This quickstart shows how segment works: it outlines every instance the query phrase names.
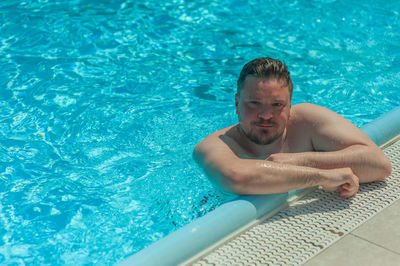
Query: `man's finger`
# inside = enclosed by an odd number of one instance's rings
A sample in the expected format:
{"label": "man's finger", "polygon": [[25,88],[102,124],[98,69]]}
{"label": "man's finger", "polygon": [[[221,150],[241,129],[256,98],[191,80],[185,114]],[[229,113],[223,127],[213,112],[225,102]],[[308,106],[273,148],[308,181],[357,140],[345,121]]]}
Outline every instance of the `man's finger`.
{"label": "man's finger", "polygon": [[344,189],[349,190],[350,188],[350,184],[346,183],[340,186],[343,190]]}
{"label": "man's finger", "polygon": [[352,197],[356,196],[357,192],[357,188],[353,189],[344,189],[340,192],[341,196],[341,197],[346,198]]}

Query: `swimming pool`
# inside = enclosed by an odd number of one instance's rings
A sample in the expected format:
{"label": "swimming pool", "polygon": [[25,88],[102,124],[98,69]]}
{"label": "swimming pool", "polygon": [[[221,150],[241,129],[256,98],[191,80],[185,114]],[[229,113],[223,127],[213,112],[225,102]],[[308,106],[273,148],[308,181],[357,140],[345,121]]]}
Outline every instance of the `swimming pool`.
{"label": "swimming pool", "polygon": [[400,102],[399,78],[400,64],[399,3],[338,1],[281,3],[276,1],[112,1],[31,1],[3,1],[0,5],[0,93],[0,263],[55,264],[114,264],[213,209],[229,199],[217,193],[191,159],[191,153],[195,144],[208,134],[236,122],[233,98],[237,76],[243,64],[256,57],[266,55],[283,59],[289,66],[294,82],[294,103],[309,101],[333,109],[360,126],[397,106]]}

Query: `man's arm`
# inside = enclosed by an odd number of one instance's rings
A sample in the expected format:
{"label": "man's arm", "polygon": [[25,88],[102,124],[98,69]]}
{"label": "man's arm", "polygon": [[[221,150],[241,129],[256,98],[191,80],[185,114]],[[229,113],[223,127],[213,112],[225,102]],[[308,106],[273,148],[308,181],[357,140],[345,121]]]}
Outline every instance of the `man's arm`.
{"label": "man's arm", "polygon": [[390,175],[391,171],[391,164],[380,148],[359,129],[350,122],[341,116],[325,108],[310,104],[302,104],[295,107],[297,114],[304,118],[304,127],[305,133],[310,135],[312,144],[315,150],[323,152],[286,153],[274,154],[267,158],[267,161],[324,169],[332,169],[348,167],[351,168],[355,175],[359,178],[360,182],[369,182],[383,179]]}
{"label": "man's arm", "polygon": [[263,194],[287,192],[287,191],[320,185],[326,188],[334,188],[345,185],[346,189],[342,191],[342,197],[348,197],[353,196],[358,189],[358,178],[353,173],[350,168],[344,168],[332,170],[293,165],[287,165],[263,160],[245,159],[239,158],[231,149],[239,146],[233,139],[217,132],[210,135],[196,146],[193,155],[196,162],[201,166],[212,183],[230,192],[243,195],[254,194]]}

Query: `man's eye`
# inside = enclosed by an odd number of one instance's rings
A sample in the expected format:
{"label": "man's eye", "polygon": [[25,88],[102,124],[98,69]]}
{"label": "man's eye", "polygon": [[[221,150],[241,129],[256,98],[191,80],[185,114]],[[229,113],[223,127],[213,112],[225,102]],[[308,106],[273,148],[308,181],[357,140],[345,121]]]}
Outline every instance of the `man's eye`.
{"label": "man's eye", "polygon": [[280,107],[284,105],[281,103],[273,103],[274,108],[275,107]]}

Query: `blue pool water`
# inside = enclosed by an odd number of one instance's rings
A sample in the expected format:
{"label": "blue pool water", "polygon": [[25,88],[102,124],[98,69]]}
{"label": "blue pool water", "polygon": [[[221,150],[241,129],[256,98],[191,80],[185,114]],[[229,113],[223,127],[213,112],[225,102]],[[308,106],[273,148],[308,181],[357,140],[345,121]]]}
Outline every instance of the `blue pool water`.
{"label": "blue pool water", "polygon": [[193,146],[212,131],[235,124],[234,96],[237,77],[243,64],[256,57],[265,56],[280,58],[288,64],[294,83],[294,103],[311,102],[328,107],[361,126],[400,104],[400,1],[312,1],[304,0],[291,2],[222,0],[206,1],[85,1],[5,0],[0,3],[0,172],[0,264],[114,264],[229,200],[216,192],[191,159]]}

